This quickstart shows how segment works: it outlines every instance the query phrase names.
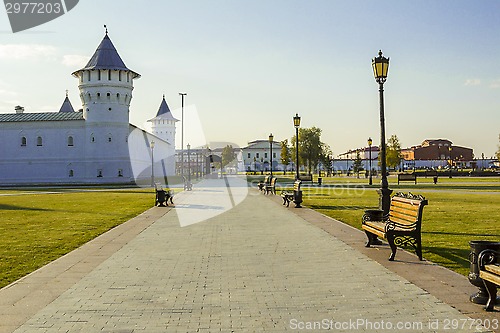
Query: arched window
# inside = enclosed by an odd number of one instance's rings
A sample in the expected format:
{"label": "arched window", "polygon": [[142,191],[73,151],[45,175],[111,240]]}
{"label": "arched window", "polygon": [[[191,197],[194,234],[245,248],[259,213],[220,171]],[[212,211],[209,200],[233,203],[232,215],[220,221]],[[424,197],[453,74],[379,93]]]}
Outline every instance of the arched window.
{"label": "arched window", "polygon": [[97,99],[100,99],[100,93],[97,93]]}
{"label": "arched window", "polygon": [[98,70],[98,80],[101,80],[101,70]]}
{"label": "arched window", "polygon": [[111,93],[108,92],[107,95],[108,101],[110,99]]}
{"label": "arched window", "polygon": [[70,177],[74,177],[74,170],[70,169],[72,170],[69,170],[69,172],[68,176]]}
{"label": "arched window", "polygon": [[91,71],[87,71],[88,81],[91,81]]}
{"label": "arched window", "polygon": [[74,140],[72,136],[69,136],[68,139],[68,146],[74,146]]}
{"label": "arched window", "polygon": [[122,71],[117,72],[119,73],[119,81],[122,81]]}
{"label": "arched window", "polygon": [[27,145],[27,141],[26,137],[23,136],[21,139],[21,146],[25,147]]}
{"label": "arched window", "polygon": [[41,136],[38,136],[37,139],[37,146],[43,146],[43,140]]}
{"label": "arched window", "polygon": [[108,80],[111,80],[111,70],[108,70]]}
{"label": "arched window", "polygon": [[120,99],[120,94],[118,93],[117,92],[116,96],[118,103]]}

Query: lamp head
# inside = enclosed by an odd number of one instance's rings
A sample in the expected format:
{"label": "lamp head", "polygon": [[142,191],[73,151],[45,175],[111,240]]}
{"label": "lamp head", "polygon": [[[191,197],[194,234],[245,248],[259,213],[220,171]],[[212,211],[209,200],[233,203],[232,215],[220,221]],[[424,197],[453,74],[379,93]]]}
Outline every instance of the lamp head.
{"label": "lamp head", "polygon": [[297,113],[296,116],[293,117],[294,127],[296,128],[300,127],[300,124],[301,118]]}
{"label": "lamp head", "polygon": [[274,138],[273,134],[271,133],[269,136],[269,142],[272,143]]}
{"label": "lamp head", "polygon": [[372,66],[374,74],[374,76],[376,80],[379,84],[383,84],[386,81],[388,73],[389,62],[389,58],[384,57],[381,50],[379,52],[379,56],[375,58],[372,59]]}

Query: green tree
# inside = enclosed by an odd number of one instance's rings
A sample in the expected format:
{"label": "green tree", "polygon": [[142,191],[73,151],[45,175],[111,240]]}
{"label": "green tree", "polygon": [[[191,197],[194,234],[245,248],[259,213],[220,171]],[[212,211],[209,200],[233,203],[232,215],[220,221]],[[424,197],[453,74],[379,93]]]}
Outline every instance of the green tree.
{"label": "green tree", "polygon": [[401,145],[397,136],[396,135],[392,135],[389,139],[387,143],[386,150],[386,163],[389,168],[397,168],[400,163],[402,157],[401,152]]}
{"label": "green tree", "polygon": [[280,161],[283,166],[284,164],[284,174],[286,174],[286,169],[287,167],[290,163],[291,159],[291,155],[290,148],[288,145],[288,139],[284,139],[286,140],[281,141],[281,159]]}
{"label": "green tree", "polygon": [[227,146],[223,148],[221,156],[222,162],[221,162],[223,167],[225,167],[229,165],[232,166],[234,166],[236,162],[236,155],[232,146],[233,145],[227,145]]}
{"label": "green tree", "polygon": [[497,160],[500,162],[500,133],[499,136],[499,142],[498,149],[496,153]]}
{"label": "green tree", "polygon": [[357,174],[357,178],[359,178],[359,172],[363,170],[364,169],[362,164],[362,160],[360,155],[360,151],[358,149],[356,152],[356,158],[354,161],[353,168],[353,172]]}
{"label": "green tree", "polygon": [[[321,134],[322,130],[316,127],[310,128],[299,128],[299,164],[304,165],[310,174],[317,169],[319,162],[324,159],[325,151],[328,151],[329,147],[321,141]],[[292,144],[292,150],[291,154],[294,161],[296,160],[296,147],[296,138],[295,136],[291,138]]]}

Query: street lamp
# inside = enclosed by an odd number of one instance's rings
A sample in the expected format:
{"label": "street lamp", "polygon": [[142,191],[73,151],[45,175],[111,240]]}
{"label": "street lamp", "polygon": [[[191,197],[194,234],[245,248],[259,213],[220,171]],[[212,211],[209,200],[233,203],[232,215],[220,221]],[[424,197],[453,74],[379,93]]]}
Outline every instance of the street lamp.
{"label": "street lamp", "polygon": [[369,154],[369,185],[372,185],[372,160],[371,151],[372,141],[371,137],[368,138]]}
{"label": "street lamp", "polygon": [[272,148],[273,140],[274,138],[272,132],[269,136],[270,150],[270,158],[271,164],[270,168],[271,172],[271,178],[273,175],[273,169],[272,152]]}
{"label": "street lamp", "polygon": [[150,142],[151,154],[151,186],[154,187],[154,153],[153,155],[154,151],[155,142],[153,141]]}
{"label": "street lamp", "polygon": [[184,130],[183,132],[184,124],[184,111],[183,113],[184,107],[184,96],[188,94],[186,93],[181,93],[180,91],[179,95],[181,96],[181,162],[182,160],[181,169],[181,176],[184,177],[184,167],[183,150],[183,146]]}
{"label": "street lamp", "polygon": [[190,159],[190,149],[191,147],[189,143],[187,144],[188,156],[188,182],[192,181],[191,180],[191,171],[190,164],[191,166]]}
{"label": "street lamp", "polygon": [[381,179],[381,187],[379,191],[380,198],[379,205],[385,215],[389,213],[390,205],[390,196],[393,191],[388,188],[388,183],[386,171],[386,151],[385,128],[383,86],[387,78],[389,63],[389,58],[384,58],[382,51],[379,51],[378,57],[372,59],[372,65],[375,79],[379,86],[380,110],[380,125],[381,129],[380,150],[381,170],[382,174]]}
{"label": "street lamp", "polygon": [[299,130],[301,118],[300,117],[297,113],[296,116],[293,117],[293,121],[295,129],[296,129],[296,180],[299,180],[299,137],[298,139],[299,134]]}

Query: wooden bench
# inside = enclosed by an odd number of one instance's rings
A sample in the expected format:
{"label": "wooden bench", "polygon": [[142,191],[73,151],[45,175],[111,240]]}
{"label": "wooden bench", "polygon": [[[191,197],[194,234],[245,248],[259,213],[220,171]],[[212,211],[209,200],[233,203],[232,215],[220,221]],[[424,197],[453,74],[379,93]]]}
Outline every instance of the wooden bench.
{"label": "wooden bench", "polygon": [[276,190],[275,188],[277,179],[276,177],[272,177],[270,183],[267,185],[265,185],[265,193],[266,195],[270,193],[275,195],[276,194]]}
{"label": "wooden bench", "polygon": [[265,191],[265,186],[269,184],[270,184],[270,176],[266,176],[263,181],[260,181],[257,185],[259,190],[261,191]]}
{"label": "wooden bench", "polygon": [[399,173],[398,176],[398,186],[401,180],[402,181],[413,181],[416,185],[417,183],[417,174],[415,173]]}
{"label": "wooden bench", "polygon": [[299,177],[300,180],[303,181],[311,181],[312,183],[313,179],[313,175],[311,174],[301,174]]}
{"label": "wooden bench", "polygon": [[294,182],[294,186],[293,191],[287,191],[285,190],[281,192],[281,196],[283,200],[283,205],[285,205],[285,203],[288,208],[290,203],[292,200],[295,204],[296,209],[297,208],[301,208],[302,198],[302,192],[300,188],[301,186],[301,180],[297,180]]}
{"label": "wooden bench", "polygon": [[419,259],[422,260],[421,231],[422,216],[424,206],[429,203],[423,196],[410,194],[398,193],[391,198],[390,212],[380,220],[372,221],[370,215],[364,214],[362,220],[362,228],[365,232],[368,239],[365,247],[370,247],[377,236],[386,239],[391,247],[392,253],[389,259],[390,261],[394,260],[398,246],[405,246],[409,245],[414,248]]}
{"label": "wooden bench", "polygon": [[486,304],[485,311],[494,311],[494,306],[496,301],[497,293],[497,286],[500,286],[500,252],[495,251],[490,249],[487,249],[482,251],[479,255],[478,259],[479,267],[479,277],[482,279],[489,296],[488,302]]}
{"label": "wooden bench", "polygon": [[155,201],[155,206],[158,206],[163,207],[168,206],[168,202],[169,200],[172,205],[173,203],[174,192],[170,190],[164,190],[161,184],[157,183],[155,183],[155,190],[156,194]]}

